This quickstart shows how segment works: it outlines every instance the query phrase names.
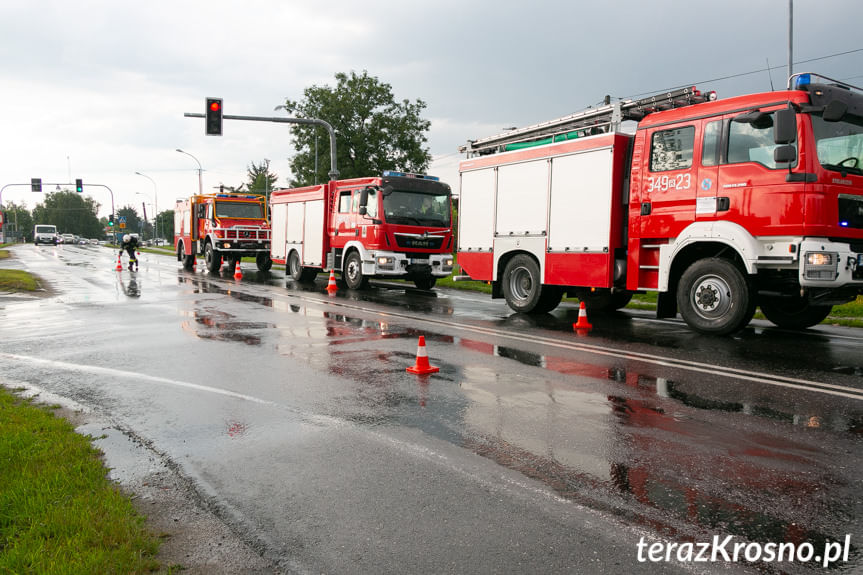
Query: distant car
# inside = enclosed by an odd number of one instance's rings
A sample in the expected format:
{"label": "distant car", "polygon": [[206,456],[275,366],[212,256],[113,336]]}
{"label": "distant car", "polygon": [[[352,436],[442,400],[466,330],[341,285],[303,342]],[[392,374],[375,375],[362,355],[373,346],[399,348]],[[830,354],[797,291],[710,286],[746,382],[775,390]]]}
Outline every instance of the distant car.
{"label": "distant car", "polygon": [[90,243],[88,239],[81,237],[79,239],[78,237],[77,243],[80,245],[86,245]]}
{"label": "distant car", "polygon": [[60,237],[60,243],[67,244],[74,244],[75,242],[75,238],[73,234],[67,234],[62,234]]}
{"label": "distant car", "polygon": [[99,240],[94,238],[93,239],[89,239],[89,242],[87,242],[91,245],[99,245]]}
{"label": "distant car", "polygon": [[37,245],[44,243],[56,245],[59,243],[59,236],[57,233],[56,226],[52,225],[36,225],[34,229],[34,244]]}

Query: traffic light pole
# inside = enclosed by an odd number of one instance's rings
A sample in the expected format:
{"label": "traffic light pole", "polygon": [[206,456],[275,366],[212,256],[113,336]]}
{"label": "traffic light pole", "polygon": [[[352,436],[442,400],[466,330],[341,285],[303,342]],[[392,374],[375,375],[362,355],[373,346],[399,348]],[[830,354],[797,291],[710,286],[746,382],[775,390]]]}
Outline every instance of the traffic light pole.
{"label": "traffic light pole", "polygon": [[[233,120],[252,121],[282,123],[313,125],[323,126],[328,131],[330,139],[331,170],[329,173],[330,180],[334,180],[338,179],[339,173],[337,169],[336,146],[336,141],[334,129],[330,124],[325,121],[317,119],[294,118],[272,117],[242,116],[238,115],[222,115],[223,119]],[[206,118],[206,114],[194,113],[184,113],[184,117],[201,118]]]}

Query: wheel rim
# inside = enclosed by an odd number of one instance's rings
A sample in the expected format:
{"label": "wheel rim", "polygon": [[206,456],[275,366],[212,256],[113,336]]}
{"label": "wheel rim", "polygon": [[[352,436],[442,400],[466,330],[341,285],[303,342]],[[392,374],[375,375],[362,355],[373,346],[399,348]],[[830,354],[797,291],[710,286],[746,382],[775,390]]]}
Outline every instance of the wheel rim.
{"label": "wheel rim", "polygon": [[346,272],[347,277],[353,285],[357,282],[361,272],[359,262],[355,258],[351,258],[348,262]]}
{"label": "wheel rim", "polygon": [[713,319],[724,316],[730,310],[732,303],[730,286],[724,278],[714,275],[702,277],[691,289],[691,300],[693,308],[700,317],[707,319]]}
{"label": "wheel rim", "polygon": [[521,266],[514,269],[511,274],[509,280],[509,285],[510,291],[513,297],[519,300],[528,300],[534,287],[532,276],[527,268]]}
{"label": "wheel rim", "polygon": [[298,258],[296,253],[292,253],[290,259],[290,272],[293,277],[296,277],[299,273],[299,265]]}

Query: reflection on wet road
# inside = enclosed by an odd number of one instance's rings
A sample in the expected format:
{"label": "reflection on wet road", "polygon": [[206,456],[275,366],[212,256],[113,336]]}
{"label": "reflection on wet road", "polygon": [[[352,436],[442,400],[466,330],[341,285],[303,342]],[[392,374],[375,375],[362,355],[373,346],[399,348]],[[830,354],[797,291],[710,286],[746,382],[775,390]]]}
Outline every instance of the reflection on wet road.
{"label": "reflection on wet road", "polygon": [[[40,322],[35,334],[17,334],[0,345],[0,365],[17,379],[29,377],[20,357],[33,354],[40,337],[67,362],[98,362],[99,353],[65,349],[57,334],[87,334],[87,323],[104,307],[140,322],[121,326],[99,323],[107,332],[138,331],[131,369],[183,381],[203,376],[207,385],[256,398],[326,422],[344,422],[373,433],[406,434],[441,442],[543,486],[556,496],[655,537],[676,541],[707,541],[714,535],[732,535],[744,541],[810,543],[817,548],[852,534],[851,560],[842,569],[863,568],[860,548],[863,472],[860,455],[863,442],[863,341],[852,329],[791,334],[756,325],[733,339],[695,336],[674,322],[651,322],[634,313],[592,319],[596,329],[585,337],[570,330],[578,310],[571,306],[537,319],[511,315],[497,303],[459,292],[401,289],[387,284],[362,293],[343,290],[328,298],[321,279],[313,286],[297,286],[279,273],[246,272],[243,279],[180,270],[171,258],[148,257],[136,277],[101,272],[90,255],[50,256],[47,247],[33,263],[35,273],[54,274],[58,294],[45,304],[15,303],[0,309],[4,325],[21,328]],[[227,441],[261,442],[276,428],[271,415],[221,413],[214,427]],[[95,385],[79,389],[59,377],[55,390],[104,407],[124,403],[123,392]],[[418,336],[425,336],[430,360],[441,372],[420,378],[404,372],[414,362]],[[204,448],[190,459],[205,483],[235,492],[203,456]],[[184,433],[184,442],[209,442],[172,404],[170,421]],[[254,505],[232,501],[232,505],[266,523],[266,512]],[[557,543],[572,544],[577,533],[555,533]],[[327,520],[323,515],[313,529],[324,542]],[[305,563],[326,570],[327,561],[315,555]],[[624,566],[637,568],[632,547]],[[806,572],[807,566],[792,565],[781,570]],[[157,335],[170,344],[147,346]],[[142,429],[161,438],[152,423]],[[65,276],[51,257],[64,261]],[[158,386],[150,400],[160,405]]]}

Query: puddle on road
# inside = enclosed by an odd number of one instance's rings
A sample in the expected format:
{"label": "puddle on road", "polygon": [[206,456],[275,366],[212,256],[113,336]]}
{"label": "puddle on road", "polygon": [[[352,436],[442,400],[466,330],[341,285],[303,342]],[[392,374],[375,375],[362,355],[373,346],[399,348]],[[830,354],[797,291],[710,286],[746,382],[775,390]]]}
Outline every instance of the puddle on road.
{"label": "puddle on road", "polygon": [[[346,380],[343,396],[321,407],[327,414],[365,425],[406,425],[462,447],[543,483],[562,496],[642,524],[669,536],[691,537],[717,531],[761,542],[808,542],[817,547],[828,540],[841,540],[837,525],[852,527],[861,510],[858,495],[860,465],[855,457],[844,470],[828,466],[842,457],[830,452],[861,436],[863,414],[844,410],[837,401],[819,400],[805,406],[784,404],[780,398],[736,381],[703,376],[673,380],[634,370],[626,361],[591,357],[588,361],[538,353],[310,308],[224,289],[193,278],[180,278],[198,293],[217,293],[275,308],[275,323],[238,321],[231,315],[196,301],[183,326],[196,336],[260,345],[263,337],[272,338],[276,352]],[[404,372],[414,361],[418,336],[425,336],[430,360],[442,370],[432,377],[415,377]],[[244,437],[248,428],[240,421],[227,421],[225,433],[232,438]],[[446,358],[458,354],[458,366]],[[519,318],[505,321],[509,326],[524,320]]]}

